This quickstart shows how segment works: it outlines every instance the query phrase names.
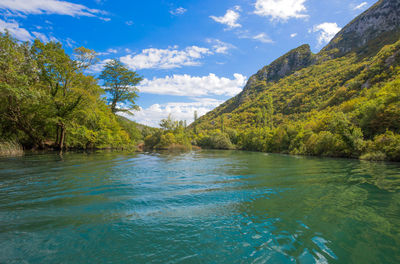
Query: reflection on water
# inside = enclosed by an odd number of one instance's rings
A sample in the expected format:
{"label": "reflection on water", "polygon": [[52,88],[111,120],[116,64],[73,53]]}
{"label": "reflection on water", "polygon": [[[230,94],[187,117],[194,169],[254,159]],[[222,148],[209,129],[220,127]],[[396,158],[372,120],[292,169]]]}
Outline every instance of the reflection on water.
{"label": "reflection on water", "polygon": [[309,158],[246,152],[222,151],[202,151],[182,154],[152,153],[129,155],[119,153],[67,154],[62,157],[51,154],[0,159],[0,263],[241,263],[400,263],[400,168],[399,164],[362,162],[353,160]]}

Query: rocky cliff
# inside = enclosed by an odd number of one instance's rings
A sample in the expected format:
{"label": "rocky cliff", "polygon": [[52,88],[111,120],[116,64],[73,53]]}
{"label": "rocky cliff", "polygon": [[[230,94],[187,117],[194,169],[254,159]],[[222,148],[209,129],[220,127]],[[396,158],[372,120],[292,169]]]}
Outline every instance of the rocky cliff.
{"label": "rocky cliff", "polygon": [[316,61],[315,56],[311,51],[310,46],[306,44],[299,47],[290,51],[284,55],[277,59],[267,66],[258,71],[255,75],[251,76],[248,81],[242,92],[237,96],[236,96],[232,102],[234,104],[227,108],[232,109],[233,107],[243,103],[245,101],[251,99],[251,95],[258,92],[263,89],[264,86],[269,83],[278,81],[283,78],[290,75],[299,70],[303,68],[307,67],[311,65]]}
{"label": "rocky cliff", "polygon": [[400,16],[400,0],[380,0],[374,5],[343,28],[322,51],[329,51],[334,49],[338,49],[338,56],[352,51],[367,51],[379,49],[383,45],[395,41],[399,38]]}

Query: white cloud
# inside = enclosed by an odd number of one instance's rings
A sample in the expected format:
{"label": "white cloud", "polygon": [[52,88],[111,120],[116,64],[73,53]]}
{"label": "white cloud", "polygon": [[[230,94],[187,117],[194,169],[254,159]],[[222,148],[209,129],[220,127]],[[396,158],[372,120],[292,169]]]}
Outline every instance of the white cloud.
{"label": "white cloud", "polygon": [[73,48],[76,44],[76,42],[70,38],[67,38],[66,41],[66,45],[71,48]]}
{"label": "white cloud", "polygon": [[99,17],[99,19],[104,21],[107,22],[111,21],[111,18],[103,17]]}
{"label": "white cloud", "polygon": [[289,36],[292,38],[293,38],[297,36],[298,34],[299,33],[294,33]]}
{"label": "white cloud", "polygon": [[[52,41],[55,42],[61,42],[58,39],[52,36],[49,37],[42,33],[33,31],[34,32],[31,32],[35,37],[36,38],[40,40],[45,43]],[[72,47],[73,40],[69,38],[67,38],[66,43],[67,46]]]}
{"label": "white cloud", "polygon": [[263,43],[274,43],[274,42],[268,35],[264,33],[261,33],[253,37],[253,39],[259,41]]}
{"label": "white cloud", "polygon": [[239,6],[235,6],[234,8],[236,11],[234,11],[233,9],[228,9],[225,15],[221,17],[211,16],[209,17],[211,18],[215,21],[222,24],[226,25],[230,29],[240,27],[242,26],[236,21],[240,18],[240,15],[237,11],[241,11]]}
{"label": "white cloud", "polygon": [[[105,59],[93,65],[88,69],[85,71],[89,74],[96,74],[101,72],[106,64],[107,63],[111,61],[111,59]],[[98,55],[99,55],[99,53],[95,53]],[[101,53],[100,55],[102,55]]]}
{"label": "white cloud", "polygon": [[140,54],[134,55],[127,55],[120,58],[121,62],[125,63],[128,67],[134,70],[143,69],[166,69],[179,68],[183,66],[196,66],[200,65],[199,59],[203,58],[205,55],[209,55],[213,53],[207,48],[204,48],[196,46],[187,47],[186,49],[182,50],[178,50],[176,46],[165,49],[155,49],[157,48],[144,49]]}
{"label": "white cloud", "polygon": [[286,21],[291,18],[304,18],[309,17],[305,13],[307,10],[304,4],[305,4],[306,0],[257,0],[255,4],[255,9],[254,13],[261,16],[270,17],[271,21],[277,20]]}
{"label": "white cloud", "polygon": [[49,42],[48,38],[45,34],[38,32],[32,32],[32,33],[35,37],[36,38],[42,41],[43,42]]}
{"label": "white cloud", "polygon": [[54,14],[74,16],[84,16],[93,17],[99,14],[103,14],[106,12],[99,10],[95,9],[91,9],[81,4],[77,4],[65,1],[55,0],[0,0],[0,9],[4,9],[21,14]]}
{"label": "white cloud", "polygon": [[181,15],[183,14],[188,10],[182,7],[180,7],[176,9],[170,11],[171,14],[176,16],[177,15]]}
{"label": "white cloud", "polygon": [[109,53],[117,54],[115,53],[119,52],[115,49],[114,49],[111,48],[106,51]]}
{"label": "white cloud", "polygon": [[125,24],[129,26],[131,26],[135,23],[133,21],[129,20],[130,21],[126,21]]}
{"label": "white cloud", "polygon": [[96,55],[99,56],[104,56],[112,54],[115,54],[119,52],[117,51],[119,50],[110,48],[108,49],[104,52],[96,52]]}
{"label": "white cloud", "polygon": [[357,10],[365,8],[368,4],[367,2],[362,2],[362,3],[354,7],[354,10]]}
{"label": "white cloud", "polygon": [[241,39],[249,39],[262,42],[263,43],[274,43],[274,41],[265,33],[260,33],[256,35],[255,35],[247,30],[241,30],[236,32],[237,36]]}
{"label": "white cloud", "polygon": [[207,39],[206,42],[212,44],[212,48],[215,53],[226,54],[228,54],[228,50],[231,49],[236,48],[234,45],[221,41],[217,39]]}
{"label": "white cloud", "polygon": [[319,33],[318,37],[318,41],[319,45],[322,45],[327,43],[342,29],[336,24],[338,23],[330,23],[326,22],[321,24],[313,26],[313,32],[317,32]]}
{"label": "white cloud", "polygon": [[126,116],[135,120],[136,122],[154,127],[159,127],[159,122],[163,119],[167,118],[170,114],[176,120],[186,120],[188,125],[189,124],[194,121],[194,112],[197,111],[199,117],[214,109],[216,107],[223,103],[223,101],[210,98],[203,98],[199,99],[196,99],[192,102],[170,102],[166,104],[154,104],[147,108],[142,109],[139,111],[135,112],[133,117]]}
{"label": "white cloud", "polygon": [[223,77],[219,77],[211,73],[209,75],[200,77],[192,76],[186,74],[180,75],[167,76],[163,78],[144,79],[138,87],[139,91],[145,93],[168,95],[185,96],[199,96],[218,95],[233,96],[239,93],[242,89],[246,82],[247,78],[241,74],[236,73],[233,75],[233,79]]}
{"label": "white cloud", "polygon": [[[34,32],[31,32],[35,37],[36,38],[40,40],[45,43],[52,41],[55,42],[59,42],[61,43],[58,39],[53,36],[48,36],[42,33],[33,31]],[[72,45],[76,43],[72,40],[73,39],[67,38],[65,41],[66,45],[71,48],[72,48]]]}
{"label": "white cloud", "polygon": [[25,29],[20,27],[18,23],[17,22],[13,20],[11,21],[7,21],[7,22],[0,19],[0,31],[2,32],[6,30],[8,30],[10,34],[16,38],[17,39],[23,41],[29,41],[33,39],[34,37]]}

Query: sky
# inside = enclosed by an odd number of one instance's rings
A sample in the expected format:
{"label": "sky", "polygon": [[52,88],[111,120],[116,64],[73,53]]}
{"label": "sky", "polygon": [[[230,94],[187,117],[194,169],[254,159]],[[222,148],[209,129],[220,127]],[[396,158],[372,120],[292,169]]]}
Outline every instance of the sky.
{"label": "sky", "polygon": [[96,51],[99,59],[98,63],[90,68],[88,73],[98,77],[106,61],[116,58],[144,78],[138,86],[139,92],[137,103],[141,108],[130,118],[140,123],[152,126],[158,126],[159,121],[171,114],[174,119],[192,122],[195,110],[201,116],[240,92],[246,84],[248,78],[260,69],[287,52],[303,44],[309,44],[313,52],[317,52],[327,44],[341,28],[372,5],[375,1],[353,0],[146,0],[87,0],[83,1],[71,0],[0,0],[0,31],[8,30],[13,36],[21,41],[33,41],[36,37],[45,42],[52,41],[61,42],[68,53],[72,54],[74,48],[83,46]]}

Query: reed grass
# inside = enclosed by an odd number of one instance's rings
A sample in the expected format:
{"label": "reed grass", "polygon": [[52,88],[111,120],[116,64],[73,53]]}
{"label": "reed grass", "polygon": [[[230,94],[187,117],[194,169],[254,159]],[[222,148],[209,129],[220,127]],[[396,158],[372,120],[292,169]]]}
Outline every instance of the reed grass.
{"label": "reed grass", "polygon": [[22,156],[23,154],[23,149],[21,145],[16,141],[12,141],[14,140],[8,141],[0,140],[0,156]]}

